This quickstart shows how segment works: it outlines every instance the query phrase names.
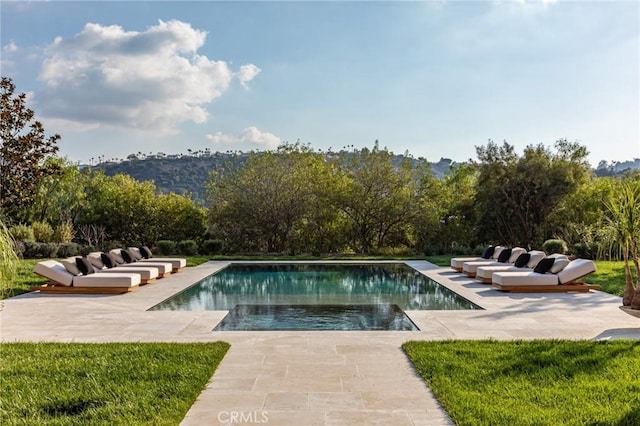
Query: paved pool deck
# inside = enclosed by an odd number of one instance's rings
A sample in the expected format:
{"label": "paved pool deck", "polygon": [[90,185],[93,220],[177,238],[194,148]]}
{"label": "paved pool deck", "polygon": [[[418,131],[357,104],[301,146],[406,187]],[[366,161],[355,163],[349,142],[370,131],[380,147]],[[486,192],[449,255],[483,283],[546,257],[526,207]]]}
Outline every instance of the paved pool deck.
{"label": "paved pool deck", "polygon": [[128,294],[116,296],[84,295],[45,295],[30,293],[3,301],[3,309],[0,313],[0,338],[2,342],[28,341],[73,342],[191,342],[226,341],[232,345],[212,379],[183,420],[182,425],[248,424],[287,425],[445,425],[453,424],[428,389],[414,371],[401,349],[401,343],[410,340],[476,339],[490,338],[503,340],[548,338],[605,340],[623,338],[640,339],[640,320],[619,311],[620,298],[602,292],[550,294],[512,294],[499,292],[445,268],[440,268],[425,261],[406,261],[405,263],[485,309],[466,311],[407,311],[421,331],[412,332],[368,331],[333,332],[329,331],[297,332],[212,332],[227,311],[184,312],[146,311],[151,307],[225,266],[231,262],[211,262],[185,270]]}

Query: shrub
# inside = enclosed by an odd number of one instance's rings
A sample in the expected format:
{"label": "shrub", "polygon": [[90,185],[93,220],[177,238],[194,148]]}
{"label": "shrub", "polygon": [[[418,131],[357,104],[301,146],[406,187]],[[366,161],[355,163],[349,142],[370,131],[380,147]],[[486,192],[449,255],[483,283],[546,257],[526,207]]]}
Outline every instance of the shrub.
{"label": "shrub", "polygon": [[223,241],[218,239],[208,239],[203,242],[202,247],[202,254],[209,255],[221,254],[223,247]]}
{"label": "shrub", "polygon": [[32,228],[34,233],[35,241],[45,243],[49,243],[53,242],[54,236],[54,230],[50,224],[46,222],[32,222]]}
{"label": "shrub", "polygon": [[62,243],[69,243],[73,240],[74,236],[74,231],[73,224],[69,221],[68,221],[61,224],[57,227],[55,229],[53,238],[55,242]]}
{"label": "shrub", "polygon": [[58,253],[58,244],[54,243],[44,243],[29,241],[25,241],[24,244],[25,248],[23,254],[24,258],[56,258]]}
{"label": "shrub", "polygon": [[83,256],[85,256],[92,252],[102,251],[99,248],[91,245],[87,245],[81,244],[83,245],[78,245],[78,255]]}
{"label": "shrub", "polygon": [[544,242],[542,246],[543,251],[547,254],[558,253],[564,254],[568,252],[568,248],[566,242],[560,239],[549,239]]}
{"label": "shrub", "polygon": [[176,253],[176,242],[171,240],[161,240],[157,242],[156,247],[157,245],[158,254],[163,255],[170,255]]}
{"label": "shrub", "polygon": [[80,245],[75,243],[63,243],[58,245],[58,257],[66,258],[69,257],[76,256],[80,254]]}
{"label": "shrub", "polygon": [[20,258],[24,258],[25,247],[25,243],[23,241],[15,240],[14,243],[14,247],[16,255]]}
{"label": "shrub", "polygon": [[572,245],[570,251],[572,255],[578,258],[589,259],[593,259],[596,252],[597,254],[597,245],[593,244],[583,243],[577,243]]}
{"label": "shrub", "polygon": [[33,228],[29,226],[23,224],[19,224],[9,228],[9,232],[15,241],[35,241],[35,238]]}
{"label": "shrub", "polygon": [[35,258],[39,257],[39,253],[40,243],[33,241],[28,240],[23,242],[24,243],[23,258],[28,259]]}
{"label": "shrub", "polygon": [[183,240],[177,243],[177,249],[179,253],[184,255],[188,255],[188,256],[197,254],[198,249],[198,245],[195,240]]}

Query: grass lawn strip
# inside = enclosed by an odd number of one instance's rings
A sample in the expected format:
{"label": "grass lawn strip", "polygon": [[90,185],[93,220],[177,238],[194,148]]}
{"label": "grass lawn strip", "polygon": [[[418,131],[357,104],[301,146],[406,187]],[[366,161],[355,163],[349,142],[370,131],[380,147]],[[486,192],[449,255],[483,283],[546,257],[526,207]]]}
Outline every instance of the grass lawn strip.
{"label": "grass lawn strip", "polygon": [[419,374],[432,390],[447,412],[458,425],[598,425],[637,426],[640,422],[640,341],[617,340],[604,342],[581,341],[535,340],[531,341],[473,341],[407,342],[402,346]]}
{"label": "grass lawn strip", "polygon": [[205,386],[229,348],[226,342],[181,344],[175,343],[118,343],[96,344],[34,343],[18,343],[2,344],[0,355],[0,425],[27,424],[69,425],[76,424],[178,425]]}

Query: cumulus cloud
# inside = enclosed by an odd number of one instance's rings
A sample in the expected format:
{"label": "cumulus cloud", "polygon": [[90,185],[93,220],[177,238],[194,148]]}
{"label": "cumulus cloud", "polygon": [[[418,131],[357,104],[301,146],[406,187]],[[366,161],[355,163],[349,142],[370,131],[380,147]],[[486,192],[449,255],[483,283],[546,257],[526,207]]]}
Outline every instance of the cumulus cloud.
{"label": "cumulus cloud", "polygon": [[2,50],[7,53],[14,53],[18,51],[19,49],[18,47],[12,39],[10,42],[2,47]]}
{"label": "cumulus cloud", "polygon": [[276,149],[280,144],[282,139],[271,133],[262,131],[253,126],[251,126],[244,129],[237,135],[231,135],[220,132],[206,135],[207,140],[216,145],[228,146],[233,145],[247,145],[253,148],[262,149]]}
{"label": "cumulus cloud", "polygon": [[206,32],[193,28],[189,23],[173,20],[167,22],[161,21],[143,31],[128,31],[117,25],[106,26],[92,23],[86,24],[82,31],[70,38],[57,37],[45,50],[45,58],[38,78],[46,83],[46,88],[38,97],[38,108],[49,117],[91,125],[120,127],[163,132],[171,132],[182,122],[204,123],[209,115],[204,106],[223,95],[235,77],[245,86],[260,70],[253,64],[243,65],[237,73],[233,72],[227,62],[213,60],[197,53],[206,41]]}
{"label": "cumulus cloud", "polygon": [[246,88],[248,87],[247,83],[257,76],[262,70],[256,66],[252,64],[240,66],[240,70],[236,74],[236,75],[242,86]]}

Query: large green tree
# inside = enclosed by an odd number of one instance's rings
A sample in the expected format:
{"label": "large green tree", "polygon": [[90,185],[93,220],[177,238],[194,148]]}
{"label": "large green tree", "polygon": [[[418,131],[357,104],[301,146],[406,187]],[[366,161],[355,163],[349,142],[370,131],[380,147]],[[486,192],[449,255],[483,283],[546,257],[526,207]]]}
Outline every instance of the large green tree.
{"label": "large green tree", "polygon": [[345,155],[341,162],[342,172],[346,178],[344,187],[339,191],[337,206],[347,218],[351,246],[357,252],[369,254],[386,246],[412,246],[410,224],[414,222],[418,214],[418,203],[425,188],[425,176],[430,173],[423,163],[415,164],[408,155],[402,156],[398,162],[396,156],[385,148],[381,150],[377,142],[372,149],[365,148]]}
{"label": "large green tree", "polygon": [[154,214],[158,229],[158,239],[179,241],[186,240],[196,240],[201,238],[205,232],[206,228],[206,210],[202,207],[196,204],[189,196],[171,193],[157,196],[155,203]]}
{"label": "large green tree", "polygon": [[88,169],[81,170],[77,165],[63,158],[51,157],[45,163],[53,163],[49,166],[59,169],[59,173],[44,177],[35,192],[34,199],[29,217],[31,221],[45,222],[55,225],[68,222],[75,223],[81,212],[87,205],[87,194],[86,190],[91,174]]}
{"label": "large green tree", "polygon": [[416,231],[418,238],[417,248],[429,254],[456,252],[460,249],[475,245],[478,241],[475,230],[476,210],[474,205],[475,197],[475,186],[477,175],[476,167],[471,163],[454,164],[441,180],[432,176],[428,179],[423,196],[420,201]]}
{"label": "large green tree", "polygon": [[10,78],[2,77],[0,86],[0,212],[11,222],[26,221],[38,187],[44,178],[59,173],[55,163],[45,162],[48,158],[56,154],[58,150],[56,144],[60,137],[56,134],[46,138],[44,128],[41,122],[34,119],[35,115],[34,111],[27,107],[27,97],[25,93],[15,94],[15,86]]}
{"label": "large green tree", "polygon": [[541,144],[527,146],[522,156],[518,155],[512,146],[505,141],[501,147],[491,141],[485,146],[477,147],[478,165],[479,171],[476,190],[476,203],[478,214],[478,228],[480,237],[487,241],[494,241],[506,244],[515,244],[527,247],[540,246],[543,241],[552,236],[547,228],[547,219],[552,212],[566,197],[574,192],[591,174],[586,158],[588,153],[585,147],[577,143],[561,139],[554,144],[554,151]]}
{"label": "large green tree", "polygon": [[326,165],[322,156],[312,151],[308,146],[299,144],[283,144],[278,150],[259,153],[251,153],[242,167],[221,167],[211,172],[207,187],[211,229],[214,234],[224,238],[227,249],[232,251],[293,252],[299,246],[300,230],[309,217],[310,210],[318,204],[314,191],[318,185],[317,178]]}
{"label": "large green tree", "polygon": [[110,240],[127,245],[153,244],[158,238],[158,218],[155,213],[156,189],[152,182],[139,182],[127,175],[117,175],[109,177],[98,171],[90,177],[85,188],[87,201],[78,218],[78,225],[90,225],[103,227],[106,231]]}

